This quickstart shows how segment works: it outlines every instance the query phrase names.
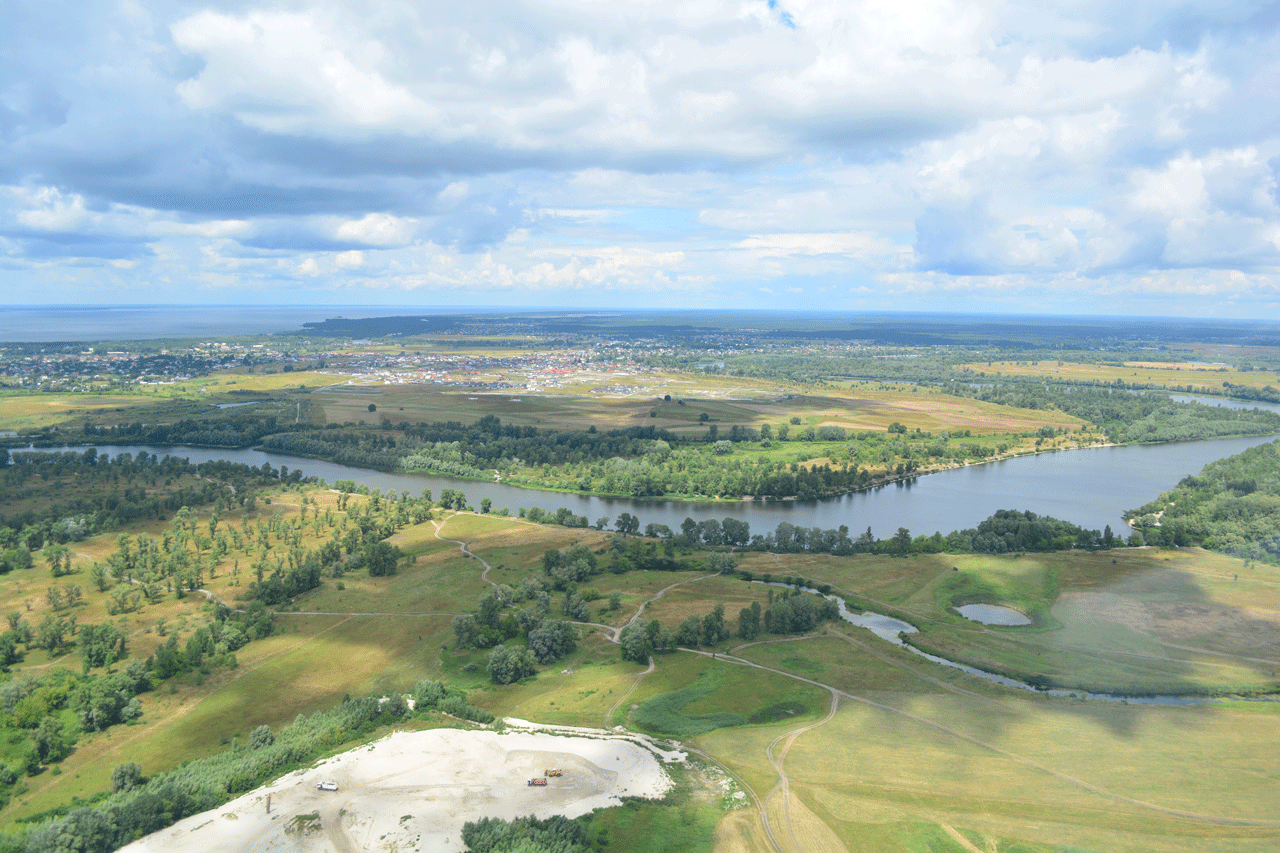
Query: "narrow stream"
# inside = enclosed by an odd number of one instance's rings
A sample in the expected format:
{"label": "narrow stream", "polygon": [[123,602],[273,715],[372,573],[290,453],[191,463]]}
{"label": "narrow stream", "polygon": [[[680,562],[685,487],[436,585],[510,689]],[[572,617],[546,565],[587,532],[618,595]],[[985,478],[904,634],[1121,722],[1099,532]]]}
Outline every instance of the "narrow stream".
{"label": "narrow stream", "polygon": [[[1213,703],[1214,697],[1165,694],[1135,696],[1056,688],[1042,689],[1025,682],[987,671],[925,652],[905,641],[901,635],[919,633],[915,626],[890,616],[869,611],[855,613],[848,608],[843,598],[833,594],[823,596],[837,603],[841,618],[852,624],[866,629],[878,637],[929,661],[962,671],[994,683],[1043,695],[1127,704],[1154,705],[1199,705]],[[757,583],[786,588],[794,588],[780,582],[753,581]]]}

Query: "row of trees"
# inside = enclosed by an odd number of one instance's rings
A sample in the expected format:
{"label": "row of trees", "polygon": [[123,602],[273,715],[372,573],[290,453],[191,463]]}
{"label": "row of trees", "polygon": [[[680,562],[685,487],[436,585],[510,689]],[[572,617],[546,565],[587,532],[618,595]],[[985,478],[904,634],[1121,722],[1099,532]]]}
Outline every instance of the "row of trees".
{"label": "row of trees", "polygon": [[[1116,547],[1125,544],[1108,526],[1104,531],[1088,530],[1068,522],[1026,511],[1000,510],[974,528],[943,534],[912,536],[909,530],[901,528],[890,538],[877,538],[869,528],[857,537],[851,537],[847,525],[835,529],[807,528],[781,521],[769,534],[751,534],[749,522],[731,518],[696,520],[686,518],[677,532],[662,524],[647,524],[645,534],[683,550],[699,548],[744,550],[777,553],[829,553],[834,555],[871,554],[905,555],[923,553],[1003,553],[1011,551],[1052,551],[1076,547],[1090,549]],[[1142,544],[1140,537],[1130,544]]]}

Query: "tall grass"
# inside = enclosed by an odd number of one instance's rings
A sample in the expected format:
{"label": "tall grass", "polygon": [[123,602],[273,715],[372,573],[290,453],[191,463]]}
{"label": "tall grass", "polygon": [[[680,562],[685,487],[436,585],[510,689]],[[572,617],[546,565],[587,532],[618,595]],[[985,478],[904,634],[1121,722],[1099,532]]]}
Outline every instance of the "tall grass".
{"label": "tall grass", "polygon": [[721,728],[741,725],[747,722],[747,718],[741,715],[725,712],[700,715],[686,715],[679,712],[683,707],[713,692],[723,683],[725,676],[725,667],[717,666],[705,671],[694,684],[682,689],[655,696],[644,702],[636,711],[633,719],[636,725],[653,732],[676,736],[691,736]]}

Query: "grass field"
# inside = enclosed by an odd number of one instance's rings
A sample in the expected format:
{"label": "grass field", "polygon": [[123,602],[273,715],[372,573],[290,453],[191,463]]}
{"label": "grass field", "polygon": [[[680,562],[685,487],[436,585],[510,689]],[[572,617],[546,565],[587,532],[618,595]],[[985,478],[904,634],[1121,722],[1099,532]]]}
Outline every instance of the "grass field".
{"label": "grass field", "polygon": [[[1042,676],[1061,686],[1082,687],[1096,692],[1167,693],[1272,690],[1280,686],[1280,571],[1197,550],[1122,549],[1114,551],[993,556],[941,555],[912,559],[812,556],[746,557],[742,567],[760,574],[800,574],[854,596],[856,601],[902,617],[922,630],[913,640],[918,647],[983,668],[1023,678]],[[1022,628],[985,627],[960,617],[953,607],[975,602],[1003,605],[1031,616],[1034,625]]]}
{"label": "grass field", "polygon": [[1155,362],[1127,362],[1122,365],[1090,364],[1043,360],[1038,362],[999,362],[959,365],[958,368],[989,379],[998,375],[1013,376],[1037,376],[1075,382],[1113,383],[1118,380],[1130,384],[1150,384],[1162,387],[1194,385],[1207,392],[1222,393],[1225,382],[1260,389],[1267,385],[1277,386],[1280,376],[1269,371],[1242,371],[1226,366]]}
{"label": "grass field", "polygon": [[[717,391],[707,387],[692,387],[676,392],[656,390],[649,394],[624,397],[589,394],[510,392],[494,393],[443,390],[427,385],[338,385],[311,393],[311,403],[324,423],[375,422],[388,417],[393,424],[456,420],[467,423],[491,414],[510,424],[548,429],[583,429],[593,425],[600,429],[650,426],[680,432],[705,432],[709,422],[724,430],[736,425],[758,428],[765,423],[777,427],[797,415],[805,426],[834,425],[853,430],[883,430],[895,422],[930,432],[969,430],[976,436],[1033,431],[1045,425],[1068,429],[1080,426],[1079,420],[1059,412],[1023,410],[908,387],[865,384],[823,396],[769,393],[748,384]],[[367,410],[370,403],[378,408],[373,414]]]}
{"label": "grass field", "polygon": [[[513,584],[538,571],[545,549],[577,542],[607,548],[608,536],[503,518],[448,514],[439,535],[465,542],[478,559],[441,539],[431,521],[401,530],[390,540],[411,556],[391,578],[353,572],[283,606],[276,634],[239,651],[239,666],[143,695],[144,716],[138,723],[83,737],[59,773],[30,777],[27,790],[0,814],[7,822],[107,786],[112,767],[135,760],[150,774],[209,752],[262,724],[278,727],[346,696],[406,689],[420,678],[442,678],[469,691],[469,701],[500,714],[572,726],[637,725],[636,709],[700,684],[688,700],[664,711],[667,729],[685,719],[731,714],[747,723],[697,733],[684,739],[738,779],[724,789],[713,764],[684,771],[681,794],[659,806],[629,805],[597,816],[610,850],[772,850],[756,809],[736,811],[726,792],[736,783],[767,804],[768,824],[783,851],[1211,851],[1263,850],[1280,842],[1280,712],[1273,703],[1224,702],[1204,707],[1154,707],[1038,697],[935,665],[847,624],[827,624],[808,637],[763,637],[748,645],[735,638],[716,650],[717,656],[677,653],[657,658],[655,670],[623,660],[603,629],[583,627],[577,650],[535,676],[502,688],[488,683],[487,652],[455,649],[451,620],[472,609],[489,581]],[[922,628],[921,640],[989,666],[1019,666],[1078,678],[1127,679],[1130,686],[1223,687],[1267,678],[1280,669],[1280,575],[1274,570],[1194,550],[888,558],[739,554],[740,565],[758,574],[798,574],[903,618]],[[644,605],[644,617],[671,627],[720,603],[735,627],[737,611],[754,600],[767,607],[768,588],[698,571],[603,574],[588,581],[603,597],[592,605],[593,619],[620,626]],[[172,596],[124,617],[134,654],[146,655],[161,641],[156,622],[185,638],[198,625],[201,598]],[[0,608],[24,608],[37,621],[45,608],[49,568],[38,565],[0,578]],[[967,621],[949,609],[974,597],[1033,613],[1037,623],[1026,629],[987,628]],[[84,571],[115,548],[115,534],[77,543],[71,577],[86,587]],[[273,493],[257,512],[294,517],[302,506],[297,490]],[[106,619],[104,596],[87,588],[81,625]],[[230,600],[236,590],[229,572],[208,580],[207,589]],[[335,508],[336,494],[306,492],[322,512]],[[623,607],[607,612],[609,592],[620,592]],[[34,651],[22,665],[39,668],[49,663]],[[154,521],[145,530],[161,537],[167,525]],[[56,664],[80,669],[75,652]],[[784,771],[787,789],[769,797]]]}
{"label": "grass field", "polygon": [[72,420],[89,418],[106,420],[114,416],[130,420],[145,419],[148,412],[154,411],[159,402],[152,396],[142,394],[120,395],[99,395],[64,393],[36,394],[19,394],[7,393],[0,396],[0,429],[22,433],[62,424]]}

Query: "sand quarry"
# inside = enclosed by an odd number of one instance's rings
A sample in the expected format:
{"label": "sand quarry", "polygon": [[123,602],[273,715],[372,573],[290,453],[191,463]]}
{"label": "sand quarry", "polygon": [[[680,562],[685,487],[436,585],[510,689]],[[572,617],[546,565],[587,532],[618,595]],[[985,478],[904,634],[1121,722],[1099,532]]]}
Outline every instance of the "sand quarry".
{"label": "sand quarry", "polygon": [[[544,727],[537,730],[530,724],[510,719],[508,731],[441,729],[392,735],[291,774],[215,809],[189,818],[123,848],[130,853],[238,853],[316,853],[368,851],[464,851],[460,833],[465,822],[489,816],[507,819],[528,815],[544,818],[558,813],[572,817],[618,803],[621,796],[661,797],[671,784],[661,762],[683,760],[685,754],[664,749],[647,738],[598,730]],[[337,792],[318,791],[319,782],[337,782]],[[563,776],[547,778],[546,769],[563,769]],[[547,786],[529,786],[531,778],[545,778]]]}

